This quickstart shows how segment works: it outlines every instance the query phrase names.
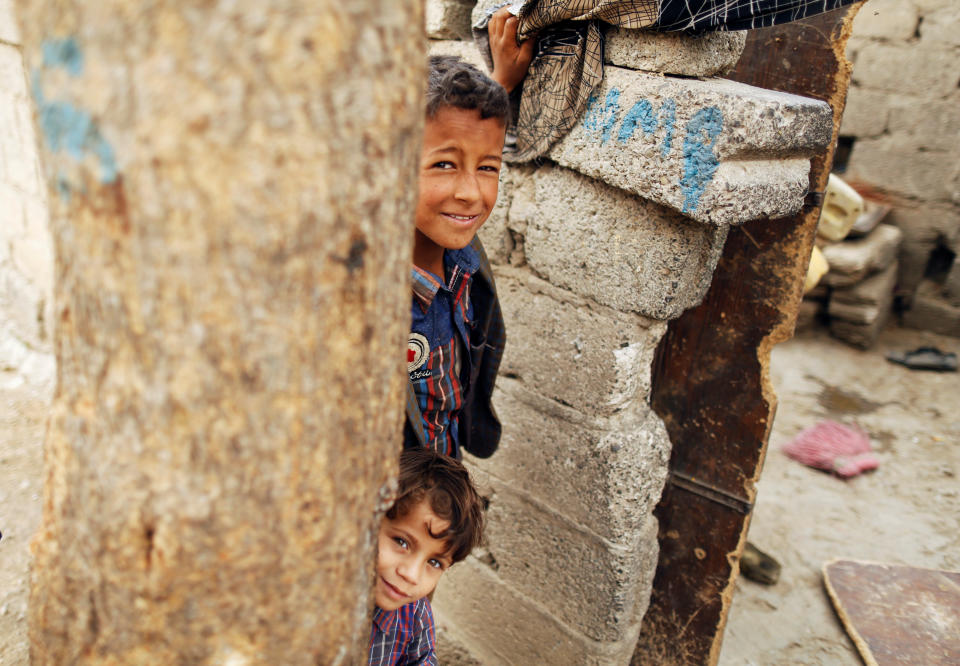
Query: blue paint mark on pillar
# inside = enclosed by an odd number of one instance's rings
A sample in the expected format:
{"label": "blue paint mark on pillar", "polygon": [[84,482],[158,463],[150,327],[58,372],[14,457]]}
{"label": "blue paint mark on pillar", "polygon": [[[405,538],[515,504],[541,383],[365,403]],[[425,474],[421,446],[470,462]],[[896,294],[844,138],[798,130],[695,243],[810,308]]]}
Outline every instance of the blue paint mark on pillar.
{"label": "blue paint mark on pillar", "polygon": [[81,49],[73,37],[61,39],[45,40],[42,44],[43,65],[47,68],[63,67],[73,77],[79,76],[83,70],[84,62]]}
{"label": "blue paint mark on pillar", "polygon": [[[112,184],[117,181],[118,171],[113,148],[102,135],[90,113],[65,101],[47,100],[42,87],[40,72],[36,70],[32,74],[32,92],[38,108],[39,126],[50,150],[54,153],[63,151],[77,161],[82,161],[86,155],[92,155],[98,160],[100,167],[100,181],[104,184]],[[70,37],[65,39],[47,40],[42,43],[43,62],[45,67],[54,68],[63,67],[72,77],[82,74],[84,64],[82,52],[74,38]],[[63,196],[69,195],[69,184],[62,175],[58,177],[57,190]]]}
{"label": "blue paint mark on pillar", "polygon": [[672,145],[676,115],[676,104],[674,98],[668,98],[661,106],[659,114],[659,123],[661,127],[665,127],[665,134],[661,149],[661,156],[666,158],[669,153]]}
{"label": "blue paint mark on pillar", "polygon": [[683,146],[684,174],[680,182],[684,196],[684,201],[682,211],[686,213],[695,210],[700,198],[707,186],[712,180],[720,162],[713,151],[717,139],[722,131],[723,119],[721,111],[715,107],[707,107],[697,112],[687,124]]}
{"label": "blue paint mark on pillar", "polygon": [[628,112],[624,118],[617,136],[618,143],[623,144],[632,137],[638,124],[644,133],[648,135],[653,133],[656,129],[656,121],[651,103],[645,99],[640,99]]}
{"label": "blue paint mark on pillar", "polygon": [[613,88],[607,93],[602,110],[599,106],[599,99],[593,94],[588,100],[588,104],[583,123],[585,129],[592,132],[601,131],[600,143],[604,144],[608,141],[615,125],[620,108],[619,104],[620,90],[617,88]]}

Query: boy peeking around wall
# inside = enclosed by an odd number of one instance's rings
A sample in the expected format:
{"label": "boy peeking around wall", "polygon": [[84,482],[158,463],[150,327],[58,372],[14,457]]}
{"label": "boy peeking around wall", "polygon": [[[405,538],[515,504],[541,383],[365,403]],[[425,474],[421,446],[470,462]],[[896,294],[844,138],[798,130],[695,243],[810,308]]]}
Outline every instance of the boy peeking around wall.
{"label": "boy peeking around wall", "polygon": [[532,55],[533,40],[516,44],[516,18],[500,12],[490,24],[495,66],[492,79],[459,58],[448,56],[430,57],[424,137],[419,168],[419,196],[415,214],[412,320],[407,353],[409,380],[406,404],[405,449],[426,447],[460,460],[463,449],[479,457],[489,457],[498,445],[501,429],[490,400],[505,341],[505,331],[490,264],[476,235],[496,204],[503,146],[510,110],[507,92],[523,78]]}
{"label": "boy peeking around wall", "polygon": [[398,498],[382,519],[379,531],[375,589],[375,604],[368,659],[368,666],[436,664],[434,623],[429,598],[441,576],[451,565],[464,559],[481,540],[483,528],[483,506],[466,470],[459,461],[429,449],[417,448],[401,453]]}

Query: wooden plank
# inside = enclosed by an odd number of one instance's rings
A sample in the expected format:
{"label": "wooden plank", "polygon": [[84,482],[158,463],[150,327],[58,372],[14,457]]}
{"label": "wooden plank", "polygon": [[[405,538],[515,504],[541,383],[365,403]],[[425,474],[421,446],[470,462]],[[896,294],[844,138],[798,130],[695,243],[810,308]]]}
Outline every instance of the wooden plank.
{"label": "wooden plank", "polygon": [[[670,323],[654,364],[652,406],[665,422],[673,444],[670,478],[656,513],[660,522],[660,554],[651,602],[632,663],[637,664],[716,664],[761,466],[776,404],[768,376],[770,349],[792,335],[820,207],[812,207],[793,217],[777,220],[757,220],[732,230],[704,303]],[[843,52],[859,4],[798,22],[751,32],[739,66],[729,78],[761,87],[813,97],[828,102],[834,110],[834,142],[811,162],[811,191],[824,191],[849,82],[851,66]]]}
{"label": "wooden plank", "polygon": [[845,628],[868,666],[954,666],[960,663],[960,572],[926,569],[900,565],[838,559],[826,563],[823,568],[824,585]]}

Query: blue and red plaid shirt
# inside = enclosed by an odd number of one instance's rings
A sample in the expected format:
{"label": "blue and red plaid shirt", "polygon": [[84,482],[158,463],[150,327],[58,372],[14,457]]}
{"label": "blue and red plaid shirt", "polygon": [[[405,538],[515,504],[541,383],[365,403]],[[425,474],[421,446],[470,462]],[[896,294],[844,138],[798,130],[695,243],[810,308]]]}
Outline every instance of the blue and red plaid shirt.
{"label": "blue and red plaid shirt", "polygon": [[434,620],[429,600],[423,598],[393,611],[385,611],[377,607],[374,611],[368,660],[368,666],[421,665],[436,665]]}
{"label": "blue and red plaid shirt", "polygon": [[[434,447],[458,459],[464,449],[480,459],[490,457],[497,448],[501,433],[501,426],[492,405],[492,394],[506,339],[502,314],[497,296],[492,270],[479,238],[475,237],[466,248],[447,252],[446,283],[428,273],[414,271],[413,326],[408,345],[408,380],[405,411],[407,416],[404,432],[404,448]],[[430,351],[443,348],[446,343],[446,355],[427,366]],[[447,367],[448,388],[433,375],[439,367]],[[452,405],[449,412],[437,405],[438,397],[446,405]],[[454,275],[453,264],[460,265],[461,276]],[[437,307],[447,301],[445,315]],[[435,413],[425,417],[424,408]],[[433,434],[432,438],[428,433],[428,420]],[[455,380],[460,388],[451,386]],[[421,303],[429,303],[425,310]],[[469,347],[460,347],[465,341]]]}
{"label": "blue and red plaid shirt", "polygon": [[465,378],[460,374],[469,348],[469,329],[473,314],[470,292],[471,277],[479,267],[479,256],[468,246],[460,250],[447,250],[444,254],[445,282],[432,273],[417,267],[413,267],[413,296],[410,344],[408,348],[408,371],[422,416],[427,446],[447,455],[459,458],[459,414],[464,402]]}

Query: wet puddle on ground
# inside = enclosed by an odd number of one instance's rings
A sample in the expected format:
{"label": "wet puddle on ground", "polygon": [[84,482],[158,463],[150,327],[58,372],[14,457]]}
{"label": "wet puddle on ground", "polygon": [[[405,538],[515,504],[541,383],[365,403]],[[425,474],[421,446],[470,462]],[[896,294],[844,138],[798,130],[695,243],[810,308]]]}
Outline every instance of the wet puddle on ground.
{"label": "wet puddle on ground", "polygon": [[875,402],[868,399],[855,392],[827,384],[816,378],[810,377],[823,387],[817,395],[818,403],[829,412],[835,414],[866,414],[892,403],[888,402]]}

